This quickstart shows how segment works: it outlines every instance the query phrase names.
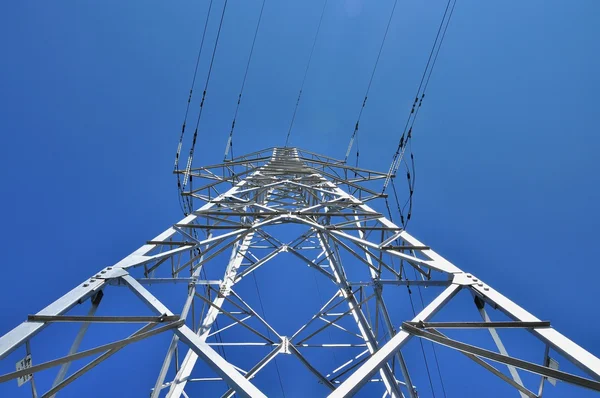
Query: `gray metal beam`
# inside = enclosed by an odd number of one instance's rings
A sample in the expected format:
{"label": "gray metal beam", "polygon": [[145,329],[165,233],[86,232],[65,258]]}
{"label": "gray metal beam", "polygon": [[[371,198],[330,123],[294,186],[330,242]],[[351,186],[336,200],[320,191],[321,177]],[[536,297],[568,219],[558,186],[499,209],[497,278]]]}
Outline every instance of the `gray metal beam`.
{"label": "gray metal beam", "polygon": [[408,324],[404,323],[402,328],[409,333],[429,340],[479,357],[483,357],[491,360],[516,367],[546,377],[551,377],[569,383],[600,392],[600,382],[553,369],[545,366],[540,365],[477,347],[441,336],[416,327]]}
{"label": "gray metal beam", "polygon": [[[406,344],[412,335],[405,330],[401,330],[388,342],[376,352],[360,367],[351,375],[334,391],[329,396],[329,398],[338,398],[352,396],[367,382],[373,373],[374,373],[383,365],[399,350]],[[418,314],[413,320],[413,322],[424,321],[428,320],[436,313],[460,290],[462,286],[454,284],[447,288],[433,301]]]}

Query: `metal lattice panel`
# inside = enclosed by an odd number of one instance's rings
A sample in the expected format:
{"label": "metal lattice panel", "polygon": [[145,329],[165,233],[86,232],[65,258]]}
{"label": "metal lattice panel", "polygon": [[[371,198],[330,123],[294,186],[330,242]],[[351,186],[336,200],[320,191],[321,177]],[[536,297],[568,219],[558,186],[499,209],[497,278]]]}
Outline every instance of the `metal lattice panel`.
{"label": "metal lattice panel", "polygon": [[[75,322],[81,325],[67,355],[44,363],[35,362],[35,351],[20,369],[0,376],[0,383],[15,379],[27,382],[30,374],[59,366],[54,382],[44,396],[51,396],[129,344],[163,333],[172,333],[172,339],[150,396],[183,397],[190,383],[220,383],[223,396],[265,396],[256,380],[262,370],[284,356],[292,357],[311,374],[325,396],[337,397],[354,395],[368,383],[370,390],[391,396],[419,396],[410,376],[414,370],[402,351],[411,338],[418,337],[456,350],[516,389],[523,396],[541,396],[545,379],[556,379],[600,392],[600,360],[472,275],[468,275],[367,204],[381,196],[374,185],[387,174],[347,166],[344,162],[292,148],[270,148],[220,164],[190,170],[185,201],[204,203],[192,213],[113,266],[105,268],[0,338],[0,360],[23,345],[30,352],[29,341],[51,323]],[[247,287],[256,283],[256,273],[263,268],[294,290],[292,266],[298,265],[325,284],[319,291],[321,307],[306,310],[295,329],[280,324],[277,314],[266,314],[259,290],[258,299]],[[524,329],[546,344],[541,365],[509,355],[500,337],[501,329]],[[138,331],[117,341],[81,351],[81,341],[91,323],[145,323]],[[122,287],[136,293],[128,299],[143,302],[154,314],[96,316],[103,297]],[[471,293],[478,320],[434,322],[433,317],[461,291]],[[407,305],[398,292],[425,287],[436,291],[420,313],[408,316],[397,307]],[[458,337],[463,329],[489,331],[497,350],[478,347]],[[151,290],[164,284],[177,286],[184,306],[161,301]],[[556,352],[592,377],[577,376],[557,369],[550,354]],[[525,386],[517,368],[542,376],[537,391]],[[70,374],[69,363],[95,355],[95,359]],[[493,321],[488,313],[488,307],[504,313],[509,320]],[[72,315],[70,309],[90,303],[88,315]],[[199,368],[212,370],[212,376],[195,373]],[[242,355],[232,355],[233,350],[244,350]],[[226,347],[232,359],[224,357]]]}

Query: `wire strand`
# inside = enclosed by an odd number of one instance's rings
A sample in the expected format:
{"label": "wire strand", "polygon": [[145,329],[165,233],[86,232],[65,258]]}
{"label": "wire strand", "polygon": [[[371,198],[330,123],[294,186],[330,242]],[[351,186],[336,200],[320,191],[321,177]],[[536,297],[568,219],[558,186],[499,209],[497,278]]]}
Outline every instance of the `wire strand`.
{"label": "wire strand", "polygon": [[315,36],[312,45],[307,64],[305,69],[298,96],[290,124],[287,134],[285,143],[285,147],[288,147],[290,137],[298,108],[307,76],[310,66],[322,23],[323,18],[328,1],[329,0],[325,0],[321,13]]}
{"label": "wire strand", "polygon": [[263,0],[257,24],[254,34],[251,47],[242,82],[232,123],[231,128],[225,150],[224,157],[225,161],[231,149],[231,159],[233,159],[233,135],[236,121],[247,77],[255,46],[256,41],[260,26],[266,1],[267,0]]}
{"label": "wire strand", "polygon": [[198,53],[194,70],[193,77],[188,97],[184,119],[176,153],[174,165],[174,171],[177,177],[178,195],[178,199],[180,207],[185,216],[187,216],[187,212],[185,209],[185,203],[182,198],[183,189],[181,185],[181,177],[179,173],[179,163],[180,155],[183,143],[188,115],[196,80],[199,65],[204,44],[208,24],[212,8],[213,0],[210,0],[201,40],[200,46]]}
{"label": "wire strand", "polygon": [[[212,53],[211,59],[202,97],[200,104],[200,108],[196,124],[192,142],[185,171],[184,178],[182,185],[182,189],[185,189],[190,173],[198,134],[198,130],[203,112],[207,92],[210,81],[216,53],[222,28],[227,6],[228,0],[225,0],[219,24],[216,38]],[[188,207],[190,213],[191,211],[191,203],[188,197]]]}
{"label": "wire strand", "polygon": [[346,162],[349,156],[355,139],[357,135],[359,129],[359,125],[362,114],[367,102],[368,96],[382,52],[394,14],[397,4],[397,0],[395,0],[393,5],[381,43],[374,65],[361,107],[359,113],[355,127],[348,146],[344,160]]}
{"label": "wire strand", "polygon": [[438,28],[434,42],[431,48],[429,56],[421,78],[415,98],[408,116],[396,150],[394,154],[383,186],[382,193],[384,193],[391,179],[394,178],[404,156],[408,144],[411,139],[413,128],[424,98],[425,98],[425,93],[438,58],[439,53],[445,38],[449,24],[453,14],[457,0],[448,0],[446,7]]}
{"label": "wire strand", "polygon": [[[430,341],[433,352],[439,379],[441,384],[443,395],[446,398],[446,393],[445,386],[442,375],[441,370],[438,359],[436,347],[434,343]],[[419,295],[421,303],[422,309],[426,308],[425,307],[421,286],[417,285]],[[415,280],[418,278],[416,269],[413,266],[413,269]],[[416,254],[412,251],[413,256]]]}

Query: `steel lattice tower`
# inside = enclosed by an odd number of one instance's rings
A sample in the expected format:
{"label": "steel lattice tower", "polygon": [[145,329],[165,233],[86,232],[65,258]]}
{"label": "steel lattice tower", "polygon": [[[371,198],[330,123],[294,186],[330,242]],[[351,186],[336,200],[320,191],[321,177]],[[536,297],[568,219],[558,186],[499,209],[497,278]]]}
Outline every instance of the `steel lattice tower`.
{"label": "steel lattice tower", "polygon": [[[190,183],[184,197],[204,205],[117,263],[101,270],[0,338],[0,360],[18,349],[26,356],[17,370],[0,376],[0,382],[29,381],[35,391],[33,373],[56,366],[58,373],[44,396],[51,396],[128,345],[162,333],[173,335],[166,355],[154,386],[148,386],[151,397],[181,397],[190,382],[221,382],[223,396],[265,397],[260,384],[254,383],[262,369],[284,354],[296,358],[314,377],[325,395],[333,397],[352,396],[367,385],[370,392],[397,397],[419,397],[411,378],[415,371],[403,354],[403,348],[415,336],[458,351],[516,389],[522,397],[540,397],[546,381],[556,379],[600,392],[600,360],[473,275],[464,272],[368,205],[383,196],[371,186],[386,178],[387,174],[348,166],[344,162],[294,148],[271,148],[233,159],[225,163],[192,169]],[[269,267],[274,258],[285,253],[290,268],[299,264],[330,287],[332,294],[324,299],[321,307],[296,330],[278,330],[271,321],[278,314],[265,314],[243,289],[261,268]],[[45,327],[58,322],[75,322],[81,324],[67,355],[40,364],[28,345],[32,338],[43,339]],[[500,337],[501,328],[524,329],[546,345],[538,364],[509,355]],[[81,351],[79,347],[91,323],[144,323],[141,329],[112,343]],[[102,297],[127,288],[134,293],[130,299],[147,305],[154,315],[96,316]],[[461,291],[469,292],[480,320],[435,322],[431,319]],[[405,295],[407,287],[435,290],[435,296],[416,316],[402,319],[390,307],[407,306],[407,299],[398,300],[400,288]],[[483,349],[446,334],[459,335],[465,328],[489,332],[498,350]],[[184,302],[175,308],[150,291],[163,284],[176,285]],[[586,378],[558,370],[553,359],[556,353],[588,374]],[[246,364],[234,363],[216,351],[221,347],[246,350]],[[330,358],[334,350],[351,350],[350,360],[340,357],[336,368],[328,368],[313,355]],[[540,375],[540,384],[534,387],[522,382],[518,369]],[[69,363],[92,356],[96,357],[78,370],[69,372]],[[214,377],[193,374],[202,363],[212,369]],[[284,281],[288,265],[268,271]],[[493,321],[490,309],[504,313],[510,321]],[[89,307],[88,315],[72,315],[73,307]],[[269,349],[266,357],[256,349]],[[287,280],[291,290],[295,282]]]}

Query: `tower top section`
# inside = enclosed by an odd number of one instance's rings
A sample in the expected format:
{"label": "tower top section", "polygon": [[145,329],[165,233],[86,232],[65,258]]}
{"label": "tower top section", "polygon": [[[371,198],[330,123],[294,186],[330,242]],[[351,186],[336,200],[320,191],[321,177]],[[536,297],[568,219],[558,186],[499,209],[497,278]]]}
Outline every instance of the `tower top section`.
{"label": "tower top section", "polygon": [[[192,168],[189,172],[190,182],[184,188],[182,195],[190,210],[196,207],[192,202],[198,200],[207,203],[226,190],[246,179],[246,187],[263,188],[269,184],[288,180],[295,183],[309,183],[312,187],[315,182],[309,180],[329,180],[337,186],[344,189],[350,194],[358,197],[364,202],[377,198],[387,197],[380,191],[384,180],[388,177],[387,173],[350,166],[343,161],[294,147],[271,147],[244,155],[216,164]],[[187,172],[182,170],[175,173],[183,174]]]}

